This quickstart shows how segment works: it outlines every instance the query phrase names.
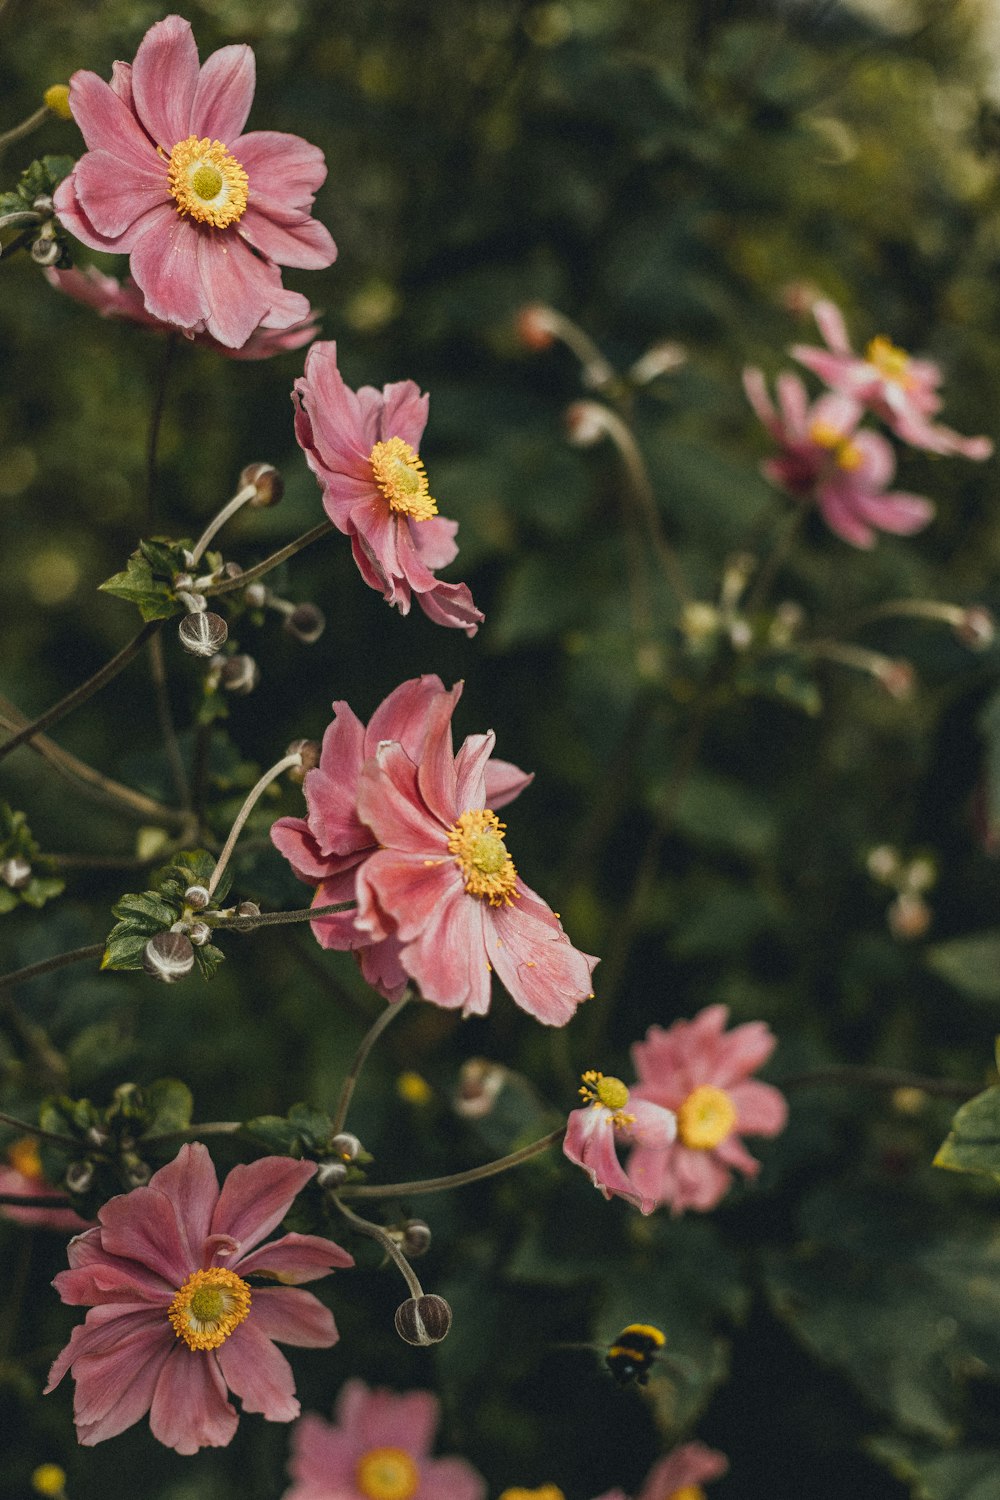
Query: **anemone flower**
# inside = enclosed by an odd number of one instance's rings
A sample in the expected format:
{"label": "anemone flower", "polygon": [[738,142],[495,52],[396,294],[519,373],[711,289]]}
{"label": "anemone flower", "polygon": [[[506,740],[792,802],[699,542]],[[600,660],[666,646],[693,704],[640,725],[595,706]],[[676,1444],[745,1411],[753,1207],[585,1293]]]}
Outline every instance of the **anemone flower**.
{"label": "anemone flower", "polygon": [[[0,1167],[0,1194],[9,1194],[27,1198],[43,1198],[58,1194],[59,1190],[46,1181],[36,1141],[31,1137],[25,1137],[10,1143],[5,1152],[8,1165]],[[4,1204],[0,1206],[0,1216],[28,1228],[44,1228],[63,1233],[75,1234],[91,1226],[70,1207],[59,1208]]]}
{"label": "anemone flower", "polygon": [[618,1195],[648,1215],[659,1205],[657,1196],[635,1183],[621,1165],[617,1153],[617,1141],[626,1147],[642,1147],[652,1154],[665,1152],[677,1135],[677,1121],[673,1111],[633,1096],[622,1080],[593,1071],[584,1073],[580,1093],[586,1102],[584,1107],[570,1112],[563,1142],[564,1155],[588,1172],[592,1182],[607,1200]]}

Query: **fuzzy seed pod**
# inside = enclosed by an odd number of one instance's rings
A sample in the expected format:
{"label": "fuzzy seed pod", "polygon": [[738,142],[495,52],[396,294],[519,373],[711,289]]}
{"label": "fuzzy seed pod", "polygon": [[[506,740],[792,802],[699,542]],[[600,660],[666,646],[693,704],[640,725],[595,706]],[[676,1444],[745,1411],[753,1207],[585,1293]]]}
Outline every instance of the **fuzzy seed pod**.
{"label": "fuzzy seed pod", "polygon": [[252,901],[247,900],[239,903],[236,909],[236,913],[237,917],[256,917],[261,914],[261,910],[258,904]]}
{"label": "fuzzy seed pod", "polygon": [[267,601],[269,590],[265,584],[258,582],[253,582],[247,585],[244,595],[245,602],[248,608],[258,609],[264,607]]}
{"label": "fuzzy seed pod", "polygon": [[207,888],[203,885],[195,884],[187,888],[184,893],[184,903],[193,910],[200,911],[205,909],[210,903],[211,897]]}
{"label": "fuzzy seed pod", "polygon": [[397,1333],[407,1343],[417,1346],[428,1346],[442,1341],[448,1334],[452,1320],[452,1312],[448,1303],[439,1296],[431,1294],[409,1299],[397,1308],[394,1321]]}
{"label": "fuzzy seed pod", "polygon": [[196,656],[209,657],[215,654],[225,642],[228,636],[228,627],[224,619],[217,614],[209,611],[188,614],[181,622],[179,628],[180,641],[185,650]]}
{"label": "fuzzy seed pod", "polygon": [[257,492],[248,503],[251,508],[262,508],[275,505],[280,502],[284,492],[283,478],[278,470],[270,464],[259,462],[244,467],[239,478],[240,489],[252,484]]}
{"label": "fuzzy seed pod", "polygon": [[213,931],[205,921],[196,921],[190,924],[188,935],[190,942],[196,947],[204,946],[210,941]]}
{"label": "fuzzy seed pod", "polygon": [[156,934],[148,941],[143,952],[142,965],[146,973],[166,983],[176,982],[190,973],[194,965],[194,949],[189,937],[183,933],[170,931]]}
{"label": "fuzzy seed pod", "polygon": [[401,1248],[405,1256],[411,1260],[423,1255],[429,1250],[432,1238],[431,1230],[427,1222],[417,1219],[411,1219],[404,1225],[401,1240]]}

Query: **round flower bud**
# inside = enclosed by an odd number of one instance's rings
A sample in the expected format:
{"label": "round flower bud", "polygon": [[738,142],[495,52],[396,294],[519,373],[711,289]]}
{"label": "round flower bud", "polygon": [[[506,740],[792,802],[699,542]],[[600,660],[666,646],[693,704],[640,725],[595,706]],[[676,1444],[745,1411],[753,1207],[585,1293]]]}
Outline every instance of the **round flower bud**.
{"label": "round flower bud", "polygon": [[687,352],[683,346],[673,341],[665,341],[654,345],[634,363],[629,372],[631,380],[638,385],[644,385],[663,374],[671,372],[685,364],[688,357]]}
{"label": "round flower bud", "polygon": [[239,478],[239,488],[254,485],[256,492],[254,496],[248,503],[251,508],[262,508],[276,505],[282,498],[284,491],[284,484],[282,476],[274,466],[261,462],[247,465],[242,471]]}
{"label": "round flower bud", "polygon": [[458,1084],[453,1104],[456,1113],[465,1118],[478,1119],[489,1115],[509,1076],[509,1070],[502,1064],[480,1057],[475,1057],[466,1060],[461,1066]]}
{"label": "round flower bud", "polygon": [[341,1132],[334,1136],[330,1143],[330,1148],[332,1152],[346,1162],[355,1160],[361,1152],[362,1148],[361,1142],[357,1136],[348,1132]]}
{"label": "round flower bud", "polygon": [[888,661],[876,674],[884,689],[894,698],[903,702],[912,696],[916,680],[914,669],[908,661],[901,659]]}
{"label": "round flower bud", "polygon": [[40,194],[32,200],[32,208],[38,213],[45,215],[51,215],[54,211],[54,204],[51,195],[47,194]]}
{"label": "round flower bud", "polygon": [[965,610],[962,620],[955,628],[955,633],[960,642],[971,650],[984,650],[993,644],[996,632],[996,623],[991,613],[982,606],[973,606]]}
{"label": "round flower bud", "polygon": [[208,943],[212,935],[212,929],[205,921],[196,921],[190,924],[188,935],[190,942],[198,948]]}
{"label": "round flower bud", "polygon": [[408,1221],[403,1227],[403,1232],[401,1238],[401,1249],[408,1259],[414,1259],[426,1253],[430,1248],[432,1237],[429,1225],[424,1221],[417,1219]]}
{"label": "round flower bud", "polygon": [[577,446],[593,446],[607,434],[606,409],[596,402],[586,401],[578,401],[569,406],[565,413],[565,427],[568,441]]}
{"label": "round flower bud", "polygon": [[30,881],[32,877],[32,868],[30,864],[23,856],[15,855],[0,863],[0,881],[9,888],[13,890],[23,889]]}
{"label": "round flower bud", "polygon": [[146,1162],[132,1153],[122,1157],[125,1179],[130,1187],[146,1186],[152,1174],[152,1169]]}
{"label": "round flower bud", "polygon": [[156,934],[148,941],[143,952],[142,965],[146,973],[168,983],[175,982],[190,973],[194,965],[194,950],[189,937],[182,933],[170,931]]}
{"label": "round flower bud", "polygon": [[448,1334],[452,1320],[452,1313],[449,1304],[439,1296],[431,1294],[409,1299],[397,1308],[394,1320],[397,1333],[407,1343],[418,1346],[428,1346],[442,1341]]}
{"label": "round flower bud", "polygon": [[224,619],[217,614],[209,611],[188,614],[181,622],[179,628],[180,641],[185,650],[196,656],[209,657],[215,654],[228,638],[228,628]]}
{"label": "round flower bud", "polygon": [[875,879],[884,883],[892,883],[900,869],[900,858],[897,850],[889,845],[880,845],[872,849],[867,856],[866,864],[869,874]]}
{"label": "round flower bud", "polygon": [[303,739],[292,742],[288,747],[285,754],[290,755],[298,753],[301,757],[301,766],[290,768],[288,774],[290,780],[298,784],[302,783],[307,773],[319,765],[321,750],[320,742]]}
{"label": "round flower bud", "polygon": [[525,347],[533,351],[539,352],[548,349],[554,342],[558,316],[552,309],[542,303],[534,303],[523,306],[518,312],[515,325],[518,336]]}
{"label": "round flower bud", "polygon": [[30,250],[31,258],[38,264],[46,267],[54,265],[60,260],[62,253],[62,248],[55,238],[43,232],[32,244]]}
{"label": "round flower bud", "polygon": [[188,886],[184,893],[184,903],[194,910],[200,911],[205,909],[210,903],[211,897],[207,887],[199,884]]}
{"label": "round flower bud", "polygon": [[252,901],[247,900],[239,903],[236,909],[237,917],[256,917],[261,914],[261,910],[258,904]]}
{"label": "round flower bud", "polygon": [[227,659],[221,669],[220,678],[222,689],[236,695],[247,695],[255,689],[260,679],[259,669],[254,659],[246,654],[239,654]]}
{"label": "round flower bud", "polygon": [[923,937],[929,929],[932,919],[932,913],[930,908],[921,896],[907,892],[901,892],[890,905],[886,914],[888,927],[893,937],[901,941],[912,941]]}
{"label": "round flower bud", "polygon": [[251,582],[245,589],[244,597],[247,607],[256,609],[265,606],[269,591],[265,584],[258,582]]}
{"label": "round flower bud", "polygon": [[318,1168],[316,1175],[317,1185],[324,1190],[333,1190],[342,1185],[347,1175],[347,1165],[341,1161],[324,1161]]}
{"label": "round flower bud", "polygon": [[108,1144],[109,1137],[109,1133],[105,1128],[97,1126],[90,1126],[86,1132],[86,1139],[88,1143],[96,1148],[101,1149]]}
{"label": "round flower bud", "polygon": [[43,98],[44,103],[49,110],[61,118],[68,121],[72,119],[69,98],[69,87],[65,84],[53,84],[44,91]]}
{"label": "round flower bud", "polygon": [[315,604],[306,602],[298,605],[284,620],[283,629],[304,644],[310,645],[319,639],[325,629],[326,622],[324,614]]}
{"label": "round flower bud", "polygon": [[94,1170],[93,1164],[87,1160],[72,1162],[67,1168],[63,1180],[66,1188],[70,1193],[81,1194],[88,1191],[93,1180]]}
{"label": "round flower bud", "polygon": [[173,587],[176,592],[184,592],[191,591],[194,587],[194,579],[191,573],[187,572],[184,572],[174,575],[173,582]]}

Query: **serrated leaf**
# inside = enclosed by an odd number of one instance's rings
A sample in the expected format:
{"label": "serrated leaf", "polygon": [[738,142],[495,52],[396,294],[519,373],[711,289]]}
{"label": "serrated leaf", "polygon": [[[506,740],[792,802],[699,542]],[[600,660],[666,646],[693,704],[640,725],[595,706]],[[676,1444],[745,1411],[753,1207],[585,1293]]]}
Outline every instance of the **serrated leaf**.
{"label": "serrated leaf", "polygon": [[202,978],[208,981],[212,978],[225,957],[224,952],[216,946],[210,943],[194,948],[195,961]]}
{"label": "serrated leaf", "polygon": [[171,926],[178,917],[178,909],[164,901],[154,890],[140,893],[125,893],[112,908],[112,914],[121,920],[130,923],[148,936]]}
{"label": "serrated leaf", "polygon": [[154,577],[150,564],[138,550],[131,555],[125,570],[114,575],[99,585],[99,589],[135,605],[145,622],[168,618],[182,611],[182,607],[175,597],[169,584]]}
{"label": "serrated leaf", "polygon": [[934,1158],[934,1165],[955,1171],[983,1173],[1000,1181],[1000,1087],[992,1087],[962,1105],[956,1113],[952,1122],[952,1129]]}

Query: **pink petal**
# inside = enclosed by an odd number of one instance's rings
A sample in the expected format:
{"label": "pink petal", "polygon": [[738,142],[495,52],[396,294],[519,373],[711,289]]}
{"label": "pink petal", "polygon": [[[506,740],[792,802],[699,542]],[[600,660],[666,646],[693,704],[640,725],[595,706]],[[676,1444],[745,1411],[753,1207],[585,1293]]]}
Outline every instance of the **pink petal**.
{"label": "pink petal", "polygon": [[179,216],[171,204],[148,214],[141,222],[141,234],[132,247],[130,267],[133,278],[144,294],[147,311],[164,322],[176,327],[193,328],[201,324],[209,315],[198,269],[199,232],[196,227]]}
{"label": "pink petal", "polygon": [[[467,895],[460,883],[441,897],[414,940],[401,948],[400,961],[416,982],[424,999],[448,1008],[462,1008],[464,1015],[485,1014],[489,1008],[491,974],[484,934],[484,904],[478,898]],[[409,932],[414,925],[411,915],[406,913],[405,926]],[[401,921],[398,935],[405,941],[404,925]]]}
{"label": "pink petal", "polygon": [[59,1273],[52,1281],[63,1303],[90,1306],[108,1304],[137,1303],[147,1301],[160,1306],[168,1305],[177,1287],[149,1271],[138,1263],[98,1252],[98,1257],[90,1263]]}
{"label": "pink petal", "polygon": [[891,444],[879,434],[864,429],[852,436],[852,445],[860,452],[862,461],[858,468],[850,472],[852,477],[868,491],[883,491],[893,478],[896,466],[895,456]]}
{"label": "pink petal", "polygon": [[266,1334],[261,1331],[252,1317],[239,1326],[217,1351],[218,1362],[229,1389],[240,1398],[245,1412],[259,1412],[272,1421],[292,1421],[299,1415],[300,1406],[294,1394],[295,1389],[294,1376],[289,1363]]}
{"label": "pink petal", "polygon": [[456,773],[456,764],[453,746],[451,721],[456,701],[452,694],[436,695],[429,706],[425,739],[417,770],[417,786],[424,805],[446,828],[452,824],[459,810]]}
{"label": "pink petal", "polygon": [[773,1086],[756,1080],[749,1080],[738,1084],[728,1091],[737,1111],[736,1130],[742,1134],[764,1135],[768,1137],[776,1135],[784,1129],[788,1119],[788,1108],[786,1100],[779,1090]]}
{"label": "pink petal", "polygon": [[710,1081],[725,1089],[741,1081],[760,1067],[770,1058],[778,1041],[765,1022],[756,1021],[741,1024],[719,1036],[716,1044],[713,1077]]}
{"label": "pink petal", "polygon": [[[344,1268],[354,1266],[353,1257],[331,1240],[318,1236],[292,1232],[276,1240],[260,1247],[238,1261],[239,1274],[244,1277],[250,1274],[271,1276],[285,1284],[294,1284],[314,1280],[326,1275],[335,1267]],[[253,1304],[256,1308],[258,1295],[255,1291]]]}
{"label": "pink petal", "polygon": [[[815,402],[809,415],[809,426],[818,423],[831,428],[844,437],[850,436],[854,431],[863,414],[863,407],[855,400],[840,392],[824,394]],[[866,434],[866,437],[875,437],[877,442],[886,443],[875,434]]]}
{"label": "pink petal", "polygon": [[795,375],[789,372],[784,372],[778,376],[776,384],[778,402],[785,438],[793,440],[804,437],[808,426],[808,404],[806,390],[801,380]]}
{"label": "pink petal", "polygon": [[822,516],[829,529],[843,540],[860,549],[869,550],[874,546],[876,538],[873,529],[860,518],[848,483],[832,480],[818,487],[816,499]]}
{"label": "pink petal", "polygon": [[382,1446],[397,1447],[417,1458],[423,1458],[430,1450],[439,1419],[439,1402],[430,1392],[418,1391],[400,1395],[384,1389],[368,1389],[360,1380],[348,1380],[342,1388],[335,1407],[338,1423],[353,1435],[360,1451]]}
{"label": "pink petal", "polygon": [[[315,1414],[306,1413],[290,1431],[291,1451],[289,1471],[296,1483],[281,1500],[329,1500],[330,1487],[346,1487],[348,1495],[353,1487],[359,1448],[353,1437],[339,1427],[335,1428]],[[362,1383],[349,1381],[341,1389],[341,1400],[350,1387]]]}
{"label": "pink petal", "polygon": [[409,976],[400,962],[401,945],[393,936],[382,941],[370,943],[357,951],[355,955],[365,982],[392,1004],[399,1000],[409,984]]}
{"label": "pink petal", "polygon": [[318,341],[312,345],[306,358],[304,377],[295,383],[295,389],[309,412],[313,437],[324,462],[331,470],[341,464],[341,471],[373,483],[370,458],[372,444],[366,440],[358,398],[344,383],[337,366],[336,343],[332,341]]}
{"label": "pink petal", "polygon": [[742,382],[746,396],[755,414],[768,431],[780,441],[783,429],[772,401],[768,392],[766,380],[763,371],[756,367],[745,367],[742,374]]}
{"label": "pink petal", "polygon": [[483,1479],[469,1463],[459,1458],[446,1458],[434,1460],[428,1460],[421,1464],[421,1491],[438,1500],[486,1500],[487,1488]]}
{"label": "pink petal", "polygon": [[350,864],[350,868],[331,879],[323,880],[317,889],[311,906],[318,907],[350,901],[355,903],[355,909],[311,920],[310,929],[321,947],[338,951],[349,951],[366,945],[372,939],[357,927],[356,890],[356,873],[360,857]]}
{"label": "pink petal", "polygon": [[879,495],[860,494],[857,498],[856,505],[858,513],[863,519],[879,529],[888,533],[903,535],[910,535],[923,529],[934,519],[935,507],[931,501],[923,497],[902,492],[894,492],[889,494]]}
{"label": "pink petal", "polygon": [[199,70],[197,49],[189,22],[176,15],[171,15],[151,27],[140,44],[132,66],[132,91],[138,117],[154,141],[169,154],[174,146],[192,134],[191,117]]}
{"label": "pink petal", "polygon": [[131,78],[132,68],[130,64],[115,60],[112,65],[112,75],[110,83],[110,87],[126,105],[134,116],[134,105]]}
{"label": "pink petal", "polygon": [[688,1486],[699,1485],[720,1477],[728,1471],[729,1465],[725,1456],[696,1440],[684,1444],[652,1466],[637,1500],[663,1500]]}
{"label": "pink petal", "polygon": [[272,209],[266,198],[251,186],[251,199],[239,223],[239,234],[261,254],[280,265],[304,269],[324,269],[336,261],[337,249],[329,231],[316,219],[300,213],[290,222],[282,222],[281,209]]}
{"label": "pink petal", "polygon": [[852,349],[844,320],[839,308],[832,301],[822,299],[817,301],[812,310],[818,328],[829,349],[838,354],[848,356],[852,354]]}
{"label": "pink petal", "polygon": [[306,820],[301,818],[285,817],[272,824],[270,834],[272,842],[290,863],[298,879],[308,883],[319,882],[329,871],[329,859],[322,854]]}
{"label": "pink petal", "polygon": [[419,444],[428,418],[429,398],[426,394],[421,394],[418,386],[411,379],[384,386],[380,436],[383,441],[395,435],[407,443],[415,452],[419,452]]}
{"label": "pink petal", "polygon": [[200,1261],[191,1258],[186,1234],[181,1231],[174,1203],[156,1188],[147,1185],[111,1199],[99,1211],[102,1247],[110,1253],[138,1261],[177,1287],[200,1265]]}
{"label": "pink petal", "polygon": [[434,859],[420,854],[400,854],[387,848],[371,856],[358,871],[356,887],[358,902],[357,926],[376,940],[397,932],[404,942],[419,937],[442,903],[465,896],[461,874],[450,854]]}
{"label": "pink petal", "polygon": [[437,624],[463,630],[470,639],[475,634],[486,616],[475,606],[467,584],[449,584],[438,582],[432,590],[417,593],[417,602],[426,616]]}
{"label": "pink petal", "polygon": [[493,758],[485,766],[485,805],[495,811],[507,805],[520,795],[534,779],[534,773],[525,773],[512,763]]}
{"label": "pink petal", "polygon": [[299,1347],[331,1347],[339,1336],[330,1310],[312,1294],[293,1287],[276,1289],[253,1289],[253,1320],[256,1327],[270,1339]]}
{"label": "pink petal", "polygon": [[53,199],[56,214],[63,226],[76,238],[89,247],[114,253],[126,253],[146,229],[145,218],[141,218],[122,236],[110,239],[99,234],[90,221],[80,203],[76,193],[76,172],[75,170],[57,186]]}
{"label": "pink petal", "polygon": [[563,1141],[563,1150],[568,1159],[583,1168],[604,1197],[619,1196],[640,1209],[643,1214],[649,1214],[657,1207],[655,1198],[644,1196],[621,1166],[616,1151],[616,1132],[610,1113],[600,1105],[570,1111]]}
{"label": "pink petal", "polygon": [[252,1163],[236,1165],[227,1175],[212,1220],[212,1233],[229,1235],[239,1243],[244,1253],[256,1245],[281,1222],[300,1190],[315,1174],[317,1164],[278,1157],[267,1157]]}
{"label": "pink petal", "polygon": [[110,239],[120,239],[146,213],[167,202],[163,174],[150,169],[148,164],[140,169],[115,157],[104,150],[94,150],[85,154],[77,164],[74,175],[75,190],[86,211],[89,220],[100,235]]}
{"label": "pink petal", "polygon": [[126,164],[135,172],[144,173],[159,169],[164,197],[167,191],[167,168],[127,104],[112,87],[92,72],[76,71],[70,80],[70,108],[90,150],[102,150]]}
{"label": "pink petal", "polygon": [[231,139],[229,143],[232,154],[238,159],[250,178],[252,199],[257,202],[258,196],[281,211],[304,211],[310,207],[316,192],[326,178],[327,171],[322,150],[293,134],[271,131],[257,131]]}
{"label": "pink petal", "polygon": [[676,1146],[670,1151],[668,1173],[672,1167],[676,1183],[674,1194],[670,1196],[665,1181],[664,1186],[667,1198],[675,1212],[689,1207],[705,1212],[713,1209],[729,1191],[731,1180],[730,1173],[713,1151],[693,1151],[681,1146]]}
{"label": "pink petal", "polygon": [[519,898],[512,905],[486,909],[484,914],[488,954],[501,981],[518,1005],[544,1024],[563,1025],[571,1019],[578,1005],[592,995],[591,974],[598,960],[575,949],[544,902],[519,880],[518,885]]}
{"label": "pink petal", "polygon": [[[74,1417],[79,1424],[88,1425],[99,1422],[124,1403],[127,1410],[115,1431],[121,1431],[145,1414],[149,1407],[157,1377],[175,1342],[175,1334],[165,1315],[161,1310],[156,1323],[139,1327],[127,1326],[123,1318],[117,1343],[100,1353],[79,1355],[74,1361],[73,1370],[75,1382]],[[133,1381],[139,1381],[144,1390],[141,1400],[135,1405],[128,1400]]]}
{"label": "pink petal", "polygon": [[455,758],[456,788],[454,805],[459,812],[493,806],[488,800],[487,785],[491,757],[495,744],[495,736],[492,730],[485,734],[467,736]]}
{"label": "pink petal", "polygon": [[197,272],[201,287],[201,297],[206,308],[205,320],[207,331],[227,347],[240,348],[260,324],[270,309],[277,271],[255,257],[238,234],[207,232],[197,233]]}
{"label": "pink petal", "polygon": [[438,515],[429,518],[415,527],[414,536],[414,545],[421,561],[431,571],[447,566],[457,556],[458,548],[455,539],[459,523]]}
{"label": "pink petal", "polygon": [[201,1142],[183,1144],[175,1159],[157,1171],[150,1180],[149,1187],[159,1190],[173,1203],[181,1236],[185,1241],[192,1266],[199,1267],[202,1243],[210,1232],[212,1216],[219,1197],[218,1179],[209,1151]]}
{"label": "pink petal", "polygon": [[255,60],[253,50],[247,45],[230,45],[213,52],[201,68],[193,98],[190,117],[190,134],[227,143],[239,136],[245,125],[253,99],[255,87]]}
{"label": "pink petal", "polygon": [[760,1163],[751,1155],[738,1135],[734,1133],[719,1144],[712,1153],[719,1163],[739,1171],[749,1178],[755,1178],[760,1170]]}
{"label": "pink petal", "polygon": [[304,784],[310,830],[324,853],[348,854],[372,845],[371,835],[359,819],[356,810],[357,781],[365,756],[365,728],[346,702],[338,701],[333,704],[334,718],[324,734],[319,767],[307,774]]}
{"label": "pink petal", "polygon": [[98,1356],[117,1349],[123,1341],[136,1340],[139,1348],[165,1327],[170,1328],[162,1309],[152,1309],[144,1305],[117,1304],[92,1308],[88,1313],[85,1322],[73,1328],[69,1342],[52,1363],[44,1393],[49,1394],[80,1358]]}
{"label": "pink petal", "polygon": [[177,1340],[160,1373],[154,1392],[150,1414],[150,1426],[153,1436],[160,1442],[182,1454],[191,1455],[204,1446],[226,1446],[233,1439],[238,1423],[238,1414],[226,1398],[226,1389],[215,1354],[190,1349],[182,1341]]}
{"label": "pink petal", "polygon": [[358,816],[373,832],[377,841],[388,850],[450,860],[447,850],[447,828],[452,820],[436,819],[425,807],[418,791],[416,768],[400,745],[391,742],[382,745],[374,757],[362,768],[358,791]]}

